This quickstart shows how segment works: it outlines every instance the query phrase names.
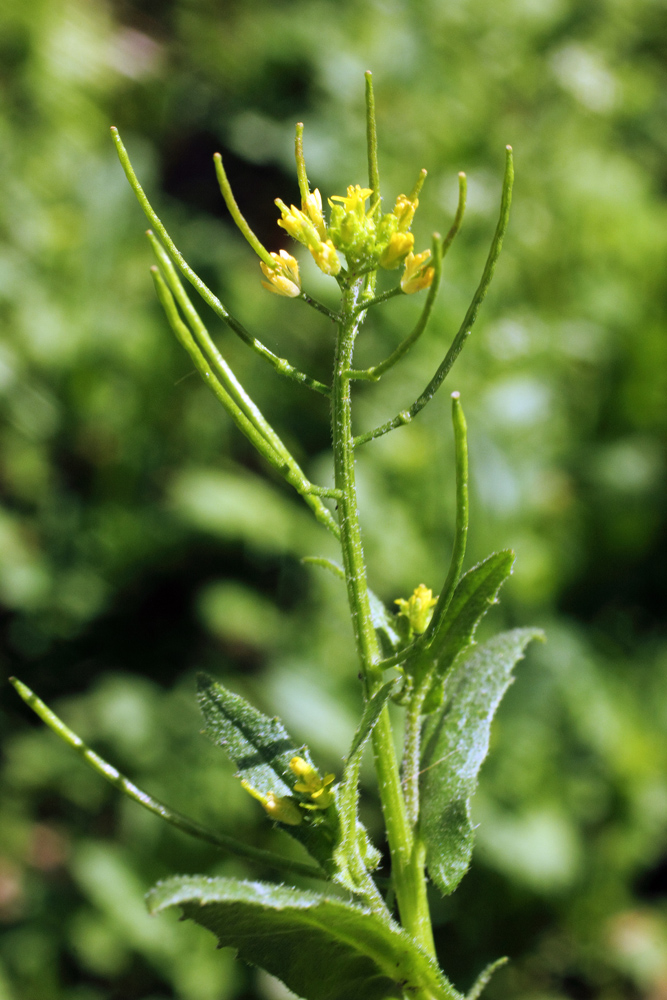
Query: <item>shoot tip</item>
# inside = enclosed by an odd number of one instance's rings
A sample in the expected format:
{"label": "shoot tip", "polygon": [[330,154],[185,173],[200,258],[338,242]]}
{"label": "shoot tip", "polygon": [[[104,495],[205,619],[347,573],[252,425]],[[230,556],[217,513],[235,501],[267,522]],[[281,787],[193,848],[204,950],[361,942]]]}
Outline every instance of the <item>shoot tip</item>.
{"label": "shoot tip", "polygon": [[455,391],[451,393],[451,398],[454,400],[459,400],[460,398],[460,393],[459,391]]}

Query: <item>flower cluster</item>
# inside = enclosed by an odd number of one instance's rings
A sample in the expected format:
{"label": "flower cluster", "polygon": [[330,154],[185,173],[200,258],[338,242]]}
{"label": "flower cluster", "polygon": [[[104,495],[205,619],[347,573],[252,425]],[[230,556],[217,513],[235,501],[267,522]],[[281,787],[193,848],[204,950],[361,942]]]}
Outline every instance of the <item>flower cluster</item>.
{"label": "flower cluster", "polygon": [[[303,197],[301,209],[294,205],[288,206],[279,198],[275,200],[281,214],[278,224],[298,242],[306,247],[322,272],[335,278],[343,268],[339,254],[343,255],[351,272],[363,272],[379,266],[390,271],[405,263],[405,272],[401,280],[401,289],[406,294],[412,294],[430,286],[434,275],[434,268],[426,266],[430,251],[414,255],[414,235],[409,231],[419,202],[417,195],[399,195],[392,211],[382,216],[378,199],[369,208],[366,204],[373,193],[372,189],[355,185],[347,187],[347,195],[334,195],[329,199],[330,217],[328,226],[324,217],[320,192],[316,189]],[[294,297],[301,293],[297,261],[283,250],[270,256],[275,260],[275,268],[262,262],[261,266],[266,279],[262,284],[274,293]]]}

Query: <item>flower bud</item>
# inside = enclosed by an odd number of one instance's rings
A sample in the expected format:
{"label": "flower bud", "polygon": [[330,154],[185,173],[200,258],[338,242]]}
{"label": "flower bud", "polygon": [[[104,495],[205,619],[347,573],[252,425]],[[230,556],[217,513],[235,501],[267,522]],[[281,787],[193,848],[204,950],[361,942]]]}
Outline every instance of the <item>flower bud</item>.
{"label": "flower bud", "polygon": [[324,242],[320,242],[315,246],[308,246],[309,249],[317,265],[326,275],[333,276],[337,275],[341,269],[341,264],[332,241],[329,239]]}
{"label": "flower bud", "polygon": [[379,264],[386,269],[395,269],[406,257],[411,252],[414,245],[414,237],[412,233],[406,233],[398,231],[391,236],[385,249],[380,257]]}
{"label": "flower bud", "polygon": [[434,267],[426,267],[426,261],[430,258],[431,254],[430,250],[427,250],[415,256],[411,251],[406,258],[404,273],[400,283],[402,291],[406,294],[413,294],[431,286],[435,272]]}
{"label": "flower bud", "polygon": [[292,205],[288,208],[281,199],[275,199],[275,203],[281,211],[283,218],[278,220],[278,225],[285,229],[294,239],[311,248],[317,246],[320,240],[316,227],[304,212]]}
{"label": "flower bud", "polygon": [[297,297],[301,291],[298,263],[295,258],[288,254],[284,249],[276,253],[272,252],[271,257],[276,262],[274,267],[269,267],[265,262],[260,262],[260,268],[268,280],[262,280],[262,285],[270,291],[276,294],[288,297]]}
{"label": "flower bud", "polygon": [[294,800],[286,796],[277,796],[272,792],[264,795],[244,780],[240,780],[242,787],[254,798],[258,800],[267,813],[274,821],[294,826],[301,824],[303,817]]}
{"label": "flower bud", "polygon": [[322,241],[326,240],[326,229],[322,209],[322,200],[319,190],[317,189],[309,193],[302,203],[302,210],[308,217],[313,224],[319,236]]}
{"label": "flower bud", "polygon": [[398,225],[399,231],[404,232],[410,228],[417,208],[420,202],[416,197],[413,201],[405,195],[400,193],[396,201],[393,213],[398,220]]}
{"label": "flower bud", "polygon": [[420,583],[408,600],[400,598],[394,601],[399,607],[399,615],[406,617],[413,632],[421,635],[427,628],[433,614],[432,609],[437,604],[437,598],[433,597],[432,590]]}

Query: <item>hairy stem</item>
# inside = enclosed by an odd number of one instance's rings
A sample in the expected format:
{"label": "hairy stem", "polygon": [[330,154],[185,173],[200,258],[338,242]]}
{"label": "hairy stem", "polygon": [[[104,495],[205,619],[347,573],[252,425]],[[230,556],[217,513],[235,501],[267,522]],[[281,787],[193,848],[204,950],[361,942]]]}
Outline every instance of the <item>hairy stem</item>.
{"label": "hairy stem", "polygon": [[[355,479],[349,370],[351,369],[355,339],[364,314],[355,311],[363,291],[363,279],[358,279],[350,285],[343,287],[343,298],[336,350],[332,395],[332,430],[334,457],[335,485],[342,495],[339,505],[342,555],[355,640],[367,697],[371,697],[382,684],[381,654],[371,615],[367,580],[361,538]],[[381,801],[387,830],[392,866],[392,877],[402,924],[429,954],[435,954],[422,860],[420,864],[403,797],[389,713],[385,705],[373,730],[372,739]]]}

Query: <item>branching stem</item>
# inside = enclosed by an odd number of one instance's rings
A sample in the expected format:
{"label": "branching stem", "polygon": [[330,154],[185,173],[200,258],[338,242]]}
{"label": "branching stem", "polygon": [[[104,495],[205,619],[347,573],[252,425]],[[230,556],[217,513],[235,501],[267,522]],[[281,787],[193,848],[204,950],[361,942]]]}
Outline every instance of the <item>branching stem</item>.
{"label": "branching stem", "polygon": [[403,410],[393,419],[382,425],[354,438],[355,447],[384,435],[394,429],[410,422],[433,397],[444,381],[461,351],[474,325],[480,306],[486,295],[501,249],[509,218],[514,173],[513,168],[512,148],[508,146],[499,221],[497,225],[481,279],[462,323],[442,363],[422,393],[409,409]]}
{"label": "branching stem", "polygon": [[24,684],[13,676],[10,681],[24,702],[62,739],[68,744],[96,771],[121,792],[181,831],[245,859],[282,871],[322,880],[327,878],[321,869],[285,858],[268,851],[252,847],[231,837],[211,831],[202,825],[162,803],[139,788],[90,748],[43,702]]}

